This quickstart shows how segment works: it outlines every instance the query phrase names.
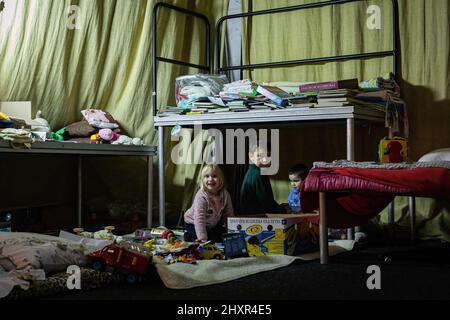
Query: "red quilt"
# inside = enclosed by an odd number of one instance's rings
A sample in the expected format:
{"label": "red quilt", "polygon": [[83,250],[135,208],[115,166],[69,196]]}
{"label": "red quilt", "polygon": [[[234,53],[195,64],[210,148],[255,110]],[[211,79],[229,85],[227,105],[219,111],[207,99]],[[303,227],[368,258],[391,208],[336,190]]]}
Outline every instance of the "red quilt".
{"label": "red quilt", "polygon": [[301,200],[302,212],[310,212],[318,208],[318,191],[330,192],[327,197],[329,224],[330,228],[347,228],[363,224],[380,213],[393,199],[395,195],[412,195],[420,197],[443,198],[450,198],[450,170],[445,168],[384,169],[370,169],[350,167],[338,167],[334,168],[313,168],[302,186]]}

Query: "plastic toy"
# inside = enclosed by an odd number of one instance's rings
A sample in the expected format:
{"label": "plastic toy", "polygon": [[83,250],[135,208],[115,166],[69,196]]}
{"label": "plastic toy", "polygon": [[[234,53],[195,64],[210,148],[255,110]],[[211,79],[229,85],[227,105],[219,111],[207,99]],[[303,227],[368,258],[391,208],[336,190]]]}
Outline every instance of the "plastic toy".
{"label": "plastic toy", "polygon": [[151,234],[151,230],[149,229],[136,229],[134,235],[135,237],[140,238],[144,240],[148,240],[152,238]]}
{"label": "plastic toy", "polygon": [[107,266],[114,269],[116,271],[126,274],[128,283],[133,284],[137,282],[143,274],[146,274],[151,264],[152,259],[150,255],[148,255],[133,251],[122,246],[112,244],[92,253],[88,257],[91,267],[98,271],[104,270]]}
{"label": "plastic toy", "polygon": [[90,138],[91,145],[92,144],[101,144],[102,142],[101,138],[96,134],[94,136],[93,134]]}
{"label": "plastic toy", "polygon": [[224,255],[223,254],[218,247],[212,244],[204,244],[206,245],[201,245],[197,248],[200,253],[200,257],[203,259],[207,260],[216,259],[220,260],[224,259]]}
{"label": "plastic toy", "polygon": [[166,239],[167,239],[169,244],[174,244],[176,241],[177,240],[175,235],[173,231],[169,229],[165,229],[161,235],[161,238]]}
{"label": "plastic toy", "polygon": [[399,137],[390,138],[386,137],[380,141],[379,146],[379,159],[381,163],[396,163],[405,162],[407,158],[408,151],[407,144],[407,139]]}
{"label": "plastic toy", "polygon": [[224,235],[223,240],[225,256],[228,258],[233,258],[244,257],[248,256],[248,254],[246,242],[244,236],[240,233],[231,233],[233,234],[228,234]]}

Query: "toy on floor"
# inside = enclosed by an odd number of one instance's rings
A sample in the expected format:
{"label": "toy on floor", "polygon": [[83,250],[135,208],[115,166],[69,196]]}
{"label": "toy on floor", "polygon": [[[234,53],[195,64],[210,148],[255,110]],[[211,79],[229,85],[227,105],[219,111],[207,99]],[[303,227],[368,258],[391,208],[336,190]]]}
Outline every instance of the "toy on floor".
{"label": "toy on floor", "polygon": [[168,244],[160,248],[156,253],[160,259],[164,260],[166,263],[170,264],[180,262],[185,263],[189,263],[194,264],[197,260],[202,259],[198,250],[198,244],[194,243],[190,243],[184,242],[180,240],[176,240],[175,244]]}
{"label": "toy on floor", "polygon": [[177,240],[175,235],[173,231],[169,229],[167,229],[161,234],[161,238],[163,239],[167,239],[168,243],[171,244],[175,244],[175,243]]}
{"label": "toy on floor", "polygon": [[115,230],[115,226],[107,226],[102,230],[95,232],[87,232],[82,228],[77,228],[73,229],[73,232],[77,235],[82,237],[100,240],[109,240],[114,241],[117,237],[111,232]]}
{"label": "toy on floor", "polygon": [[198,248],[199,254],[200,252],[200,257],[205,260],[210,260],[215,259],[220,260],[224,259],[224,255],[223,254],[217,246],[207,243],[209,244],[200,245]]}
{"label": "toy on floor", "polygon": [[92,268],[98,271],[104,270],[106,267],[113,268],[115,271],[123,273],[126,275],[128,283],[133,284],[139,281],[142,276],[146,274],[151,264],[152,258],[150,255],[141,253],[119,245],[111,244],[100,250],[94,252],[89,255],[88,259]]}
{"label": "toy on floor", "polygon": [[248,255],[247,247],[246,242],[244,236],[240,233],[231,233],[223,236],[223,240],[225,256],[228,258],[230,258],[247,257]]}

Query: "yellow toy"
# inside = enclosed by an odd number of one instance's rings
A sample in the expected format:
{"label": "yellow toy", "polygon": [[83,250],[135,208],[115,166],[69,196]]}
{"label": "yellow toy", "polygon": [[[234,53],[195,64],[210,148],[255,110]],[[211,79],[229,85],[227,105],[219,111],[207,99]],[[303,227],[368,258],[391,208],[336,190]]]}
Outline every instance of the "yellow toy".
{"label": "yellow toy", "polygon": [[93,134],[90,138],[91,145],[92,144],[102,144],[102,141],[100,137],[96,134],[94,136]]}
{"label": "yellow toy", "polygon": [[11,120],[10,117],[9,117],[5,114],[1,112],[0,113],[0,120]]}
{"label": "yellow toy", "polygon": [[396,137],[390,138],[386,137],[380,141],[379,146],[379,159],[381,163],[396,163],[405,162],[408,156],[407,139],[400,137]]}
{"label": "yellow toy", "polygon": [[202,259],[207,260],[216,259],[220,260],[224,258],[224,256],[222,252],[214,245],[210,244],[205,244],[207,245],[200,246],[199,249],[200,255]]}
{"label": "yellow toy", "polygon": [[148,248],[149,248],[150,251],[152,251],[156,249],[154,245],[155,241],[155,239],[151,239],[153,240],[149,240],[144,243],[144,246]]}

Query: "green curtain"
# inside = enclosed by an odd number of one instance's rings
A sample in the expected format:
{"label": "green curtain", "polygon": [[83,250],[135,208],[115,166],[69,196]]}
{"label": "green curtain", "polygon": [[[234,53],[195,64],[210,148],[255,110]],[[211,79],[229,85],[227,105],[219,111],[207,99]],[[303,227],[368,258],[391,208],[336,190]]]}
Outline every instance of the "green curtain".
{"label": "green curtain", "polygon": [[[6,9],[0,16],[0,100],[32,100],[34,113],[40,108],[55,129],[80,119],[80,112],[83,108],[94,107],[110,111],[130,135],[143,137],[148,144],[156,144],[151,111],[151,11],[155,1],[147,0],[60,0],[6,0]],[[390,0],[376,0],[325,8],[252,18],[244,24],[243,63],[253,63],[390,49],[391,37]],[[411,158],[415,160],[428,151],[450,145],[447,123],[450,119],[449,60],[450,0],[399,0],[400,14],[401,68],[400,82],[408,108],[411,130],[410,140]],[[281,165],[279,174],[272,178],[276,200],[286,202],[289,189],[287,173],[290,166],[298,162],[329,161],[345,157],[345,127],[326,125],[285,129],[281,130]],[[252,71],[246,75],[257,81],[317,81],[353,77],[364,79],[384,74],[391,70],[391,58],[382,58],[287,68],[276,68]],[[131,158],[124,161],[103,158],[90,160],[92,179],[89,190],[94,194],[100,194],[105,187],[114,198],[132,199],[145,197],[145,162]],[[159,33],[168,39],[157,49],[161,56],[189,59],[194,63],[202,62],[201,50],[204,46],[199,23],[180,14],[171,15],[163,9],[160,18]],[[175,165],[169,161],[172,148],[166,148],[167,201],[173,204],[176,211],[189,205],[196,188],[200,165]],[[159,79],[158,94],[160,105],[174,105],[174,79],[180,75],[199,72],[198,70],[159,63],[158,72]],[[381,126],[358,128],[356,139],[356,160],[372,160],[376,158],[376,143],[386,132]],[[201,12],[208,16],[213,23],[227,12],[228,1],[195,0],[164,1]],[[243,0],[243,10],[256,10],[307,3],[299,0],[257,1]],[[366,26],[367,15],[366,10],[371,3],[381,8],[381,30],[368,30]],[[78,5],[80,9],[81,30],[68,30],[66,26],[70,5]],[[207,142],[189,143],[190,151],[209,152]],[[41,171],[48,167],[47,160],[35,163]],[[167,134],[166,145],[174,146]],[[59,189],[64,185],[54,176]],[[142,192],[134,194],[137,185]]]}
{"label": "green curtain", "polygon": [[[0,15],[0,101],[32,100],[33,113],[41,109],[43,117],[47,118],[55,131],[82,118],[80,111],[86,108],[96,108],[109,111],[129,135],[144,138],[146,144],[157,145],[157,136],[153,126],[151,83],[152,66],[151,59],[151,20],[155,0],[5,0],[6,8]],[[116,198],[130,202],[145,201],[146,182],[145,178],[146,166],[144,159],[93,158],[88,161],[87,171],[89,182],[85,191],[92,195],[108,194],[111,199]],[[170,58],[188,60],[193,63],[204,63],[202,52],[205,46],[200,20],[162,8],[159,15],[159,38],[158,55]],[[160,105],[174,104],[175,76],[192,73],[198,70],[162,63],[158,63],[158,96]],[[183,189],[187,181],[194,179],[197,171],[196,166],[175,166],[168,161],[166,167],[168,179],[168,202],[180,204],[179,189]],[[228,1],[190,0],[173,0],[164,2],[206,14],[212,23],[227,12]],[[51,174],[53,164],[48,160],[36,159],[34,165],[51,177],[58,189],[73,188]],[[70,10],[71,5],[79,6],[79,29],[68,29],[67,22],[73,22],[75,12]],[[2,166],[13,165],[14,159],[3,158]],[[10,207],[10,199],[2,199],[2,207]],[[37,198],[50,197],[43,191]],[[28,193],[40,192],[30,189]],[[165,149],[166,154],[170,154],[170,149]]]}
{"label": "green curtain", "polygon": [[[259,63],[365,52],[391,50],[392,41],[391,0],[373,0],[294,12],[258,16],[248,19],[244,24],[243,47],[247,49],[244,54],[244,63]],[[450,0],[399,0],[399,17],[401,61],[400,83],[403,97],[407,104],[410,123],[410,156],[413,161],[429,151],[450,146],[450,138],[448,126],[450,119],[450,40],[448,36],[450,29]],[[281,165],[279,174],[273,177],[272,182],[277,200],[281,202],[286,201],[289,190],[287,175],[289,166],[297,162],[303,162],[310,165],[315,161],[328,161],[345,158],[345,128],[326,126],[292,129],[282,129],[281,134]],[[248,71],[245,75],[258,82],[291,81],[298,82],[343,79],[356,77],[361,80],[383,75],[392,70],[392,58],[387,57],[282,68],[259,69]],[[448,239],[449,211],[430,199],[418,199],[418,215],[419,235],[423,238],[427,236]],[[357,128],[356,143],[356,160],[376,160],[376,142],[387,134],[383,127]],[[243,1],[243,11],[254,11],[309,3],[314,1],[290,0],[271,1],[267,0]],[[371,5],[378,5],[381,15],[381,29],[368,30],[366,23],[369,16],[366,10]],[[396,220],[404,222],[406,200],[400,197],[396,210]],[[444,208],[436,213],[435,207]],[[384,213],[381,221],[387,221]]]}

